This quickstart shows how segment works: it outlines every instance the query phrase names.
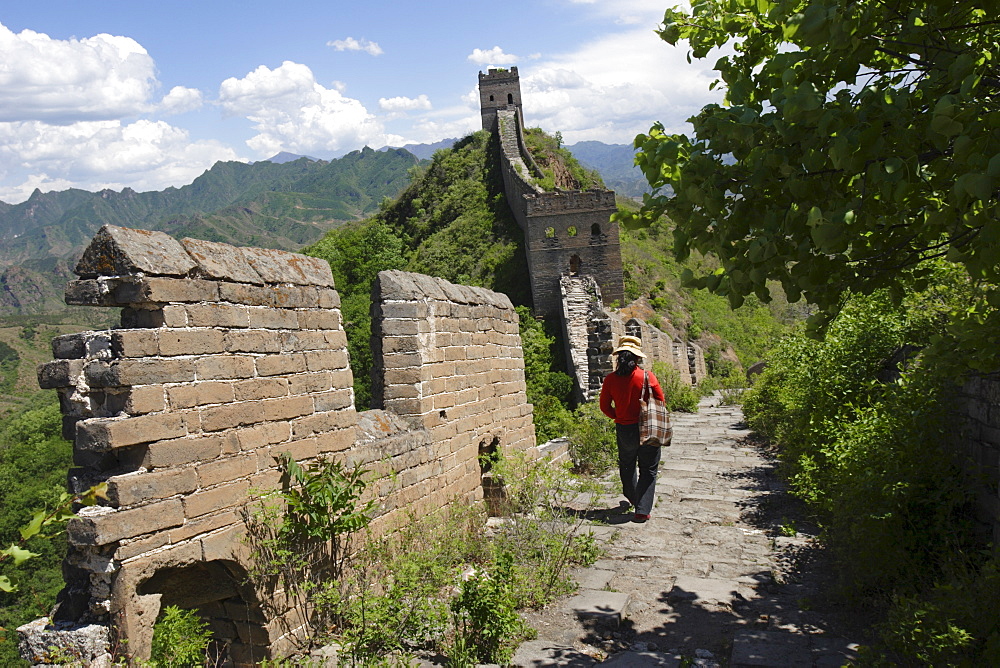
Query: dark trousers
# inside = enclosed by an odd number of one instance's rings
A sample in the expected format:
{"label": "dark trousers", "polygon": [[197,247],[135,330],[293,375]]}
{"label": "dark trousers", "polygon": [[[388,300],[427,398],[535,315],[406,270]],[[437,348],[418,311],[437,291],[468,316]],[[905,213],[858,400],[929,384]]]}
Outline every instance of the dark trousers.
{"label": "dark trousers", "polygon": [[634,505],[636,514],[650,515],[655,496],[655,485],[661,457],[661,448],[654,446],[639,446],[639,424],[627,425],[615,424],[619,463],[619,469],[624,495]]}

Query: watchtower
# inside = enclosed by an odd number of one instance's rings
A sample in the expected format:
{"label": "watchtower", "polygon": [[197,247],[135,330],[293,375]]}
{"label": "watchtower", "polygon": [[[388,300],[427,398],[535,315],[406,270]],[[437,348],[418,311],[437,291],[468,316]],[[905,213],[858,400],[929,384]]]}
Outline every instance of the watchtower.
{"label": "watchtower", "polygon": [[489,68],[487,74],[479,73],[479,86],[483,129],[492,131],[496,123],[496,113],[498,109],[516,108],[519,117],[523,118],[518,69],[515,65],[509,69],[497,68]]}

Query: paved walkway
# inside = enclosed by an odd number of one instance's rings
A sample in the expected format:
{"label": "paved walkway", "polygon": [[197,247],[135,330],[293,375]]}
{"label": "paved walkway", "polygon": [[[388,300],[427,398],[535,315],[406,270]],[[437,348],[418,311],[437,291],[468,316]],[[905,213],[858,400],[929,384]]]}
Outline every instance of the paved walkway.
{"label": "paved walkway", "polygon": [[[810,536],[793,532],[794,524],[784,513],[794,513],[796,507],[774,475],[774,460],[749,440],[739,407],[719,407],[717,398],[704,399],[698,414],[674,414],[674,444],[664,451],[652,520],[638,525],[616,507],[595,514],[606,522],[588,527],[606,541],[606,555],[593,566],[575,573],[581,592],[529,616],[529,621],[539,632],[538,639],[524,644],[513,659],[518,666],[612,666],[627,667],[692,665],[709,666],[841,666],[855,657],[850,641],[837,632],[844,612],[835,608],[823,594],[830,588],[821,553]],[[621,498],[611,495],[603,505],[617,506]]]}

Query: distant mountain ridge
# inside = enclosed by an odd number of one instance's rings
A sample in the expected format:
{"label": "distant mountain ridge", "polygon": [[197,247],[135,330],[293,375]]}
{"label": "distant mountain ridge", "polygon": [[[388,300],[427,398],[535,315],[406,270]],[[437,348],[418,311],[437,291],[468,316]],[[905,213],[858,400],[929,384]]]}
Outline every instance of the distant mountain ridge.
{"label": "distant mountain ridge", "polygon": [[409,170],[420,162],[413,154],[403,150],[380,152],[367,148],[330,161],[297,158],[283,163],[264,161],[255,163],[219,162],[187,186],[140,193],[130,188],[93,192],[77,189],[46,193],[36,190],[26,202],[0,207],[0,314],[43,312],[60,303],[66,271],[102,224],[111,224],[143,229],[158,229],[178,237],[188,236],[240,245],[296,250],[321,237],[326,230],[348,221],[360,219],[375,211],[383,199],[397,196],[409,182]]}

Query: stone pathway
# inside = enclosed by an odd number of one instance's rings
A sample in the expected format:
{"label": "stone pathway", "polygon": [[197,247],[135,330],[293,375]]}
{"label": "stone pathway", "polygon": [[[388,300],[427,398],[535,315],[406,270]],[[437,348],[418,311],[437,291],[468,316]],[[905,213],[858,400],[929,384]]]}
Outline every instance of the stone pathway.
{"label": "stone pathway", "polygon": [[[708,398],[696,414],[674,414],[674,445],[664,451],[652,520],[639,525],[617,507],[595,514],[606,522],[588,527],[606,542],[606,555],[592,567],[574,573],[581,586],[579,593],[527,617],[539,637],[522,645],[512,662],[518,666],[774,666],[840,666],[855,659],[854,646],[842,630],[850,613],[837,608],[824,596],[830,585],[821,552],[810,536],[795,532],[785,512],[794,514],[797,507],[774,475],[774,460],[749,440],[739,407],[718,406],[718,398]],[[616,507],[621,498],[611,495],[605,503]]]}

